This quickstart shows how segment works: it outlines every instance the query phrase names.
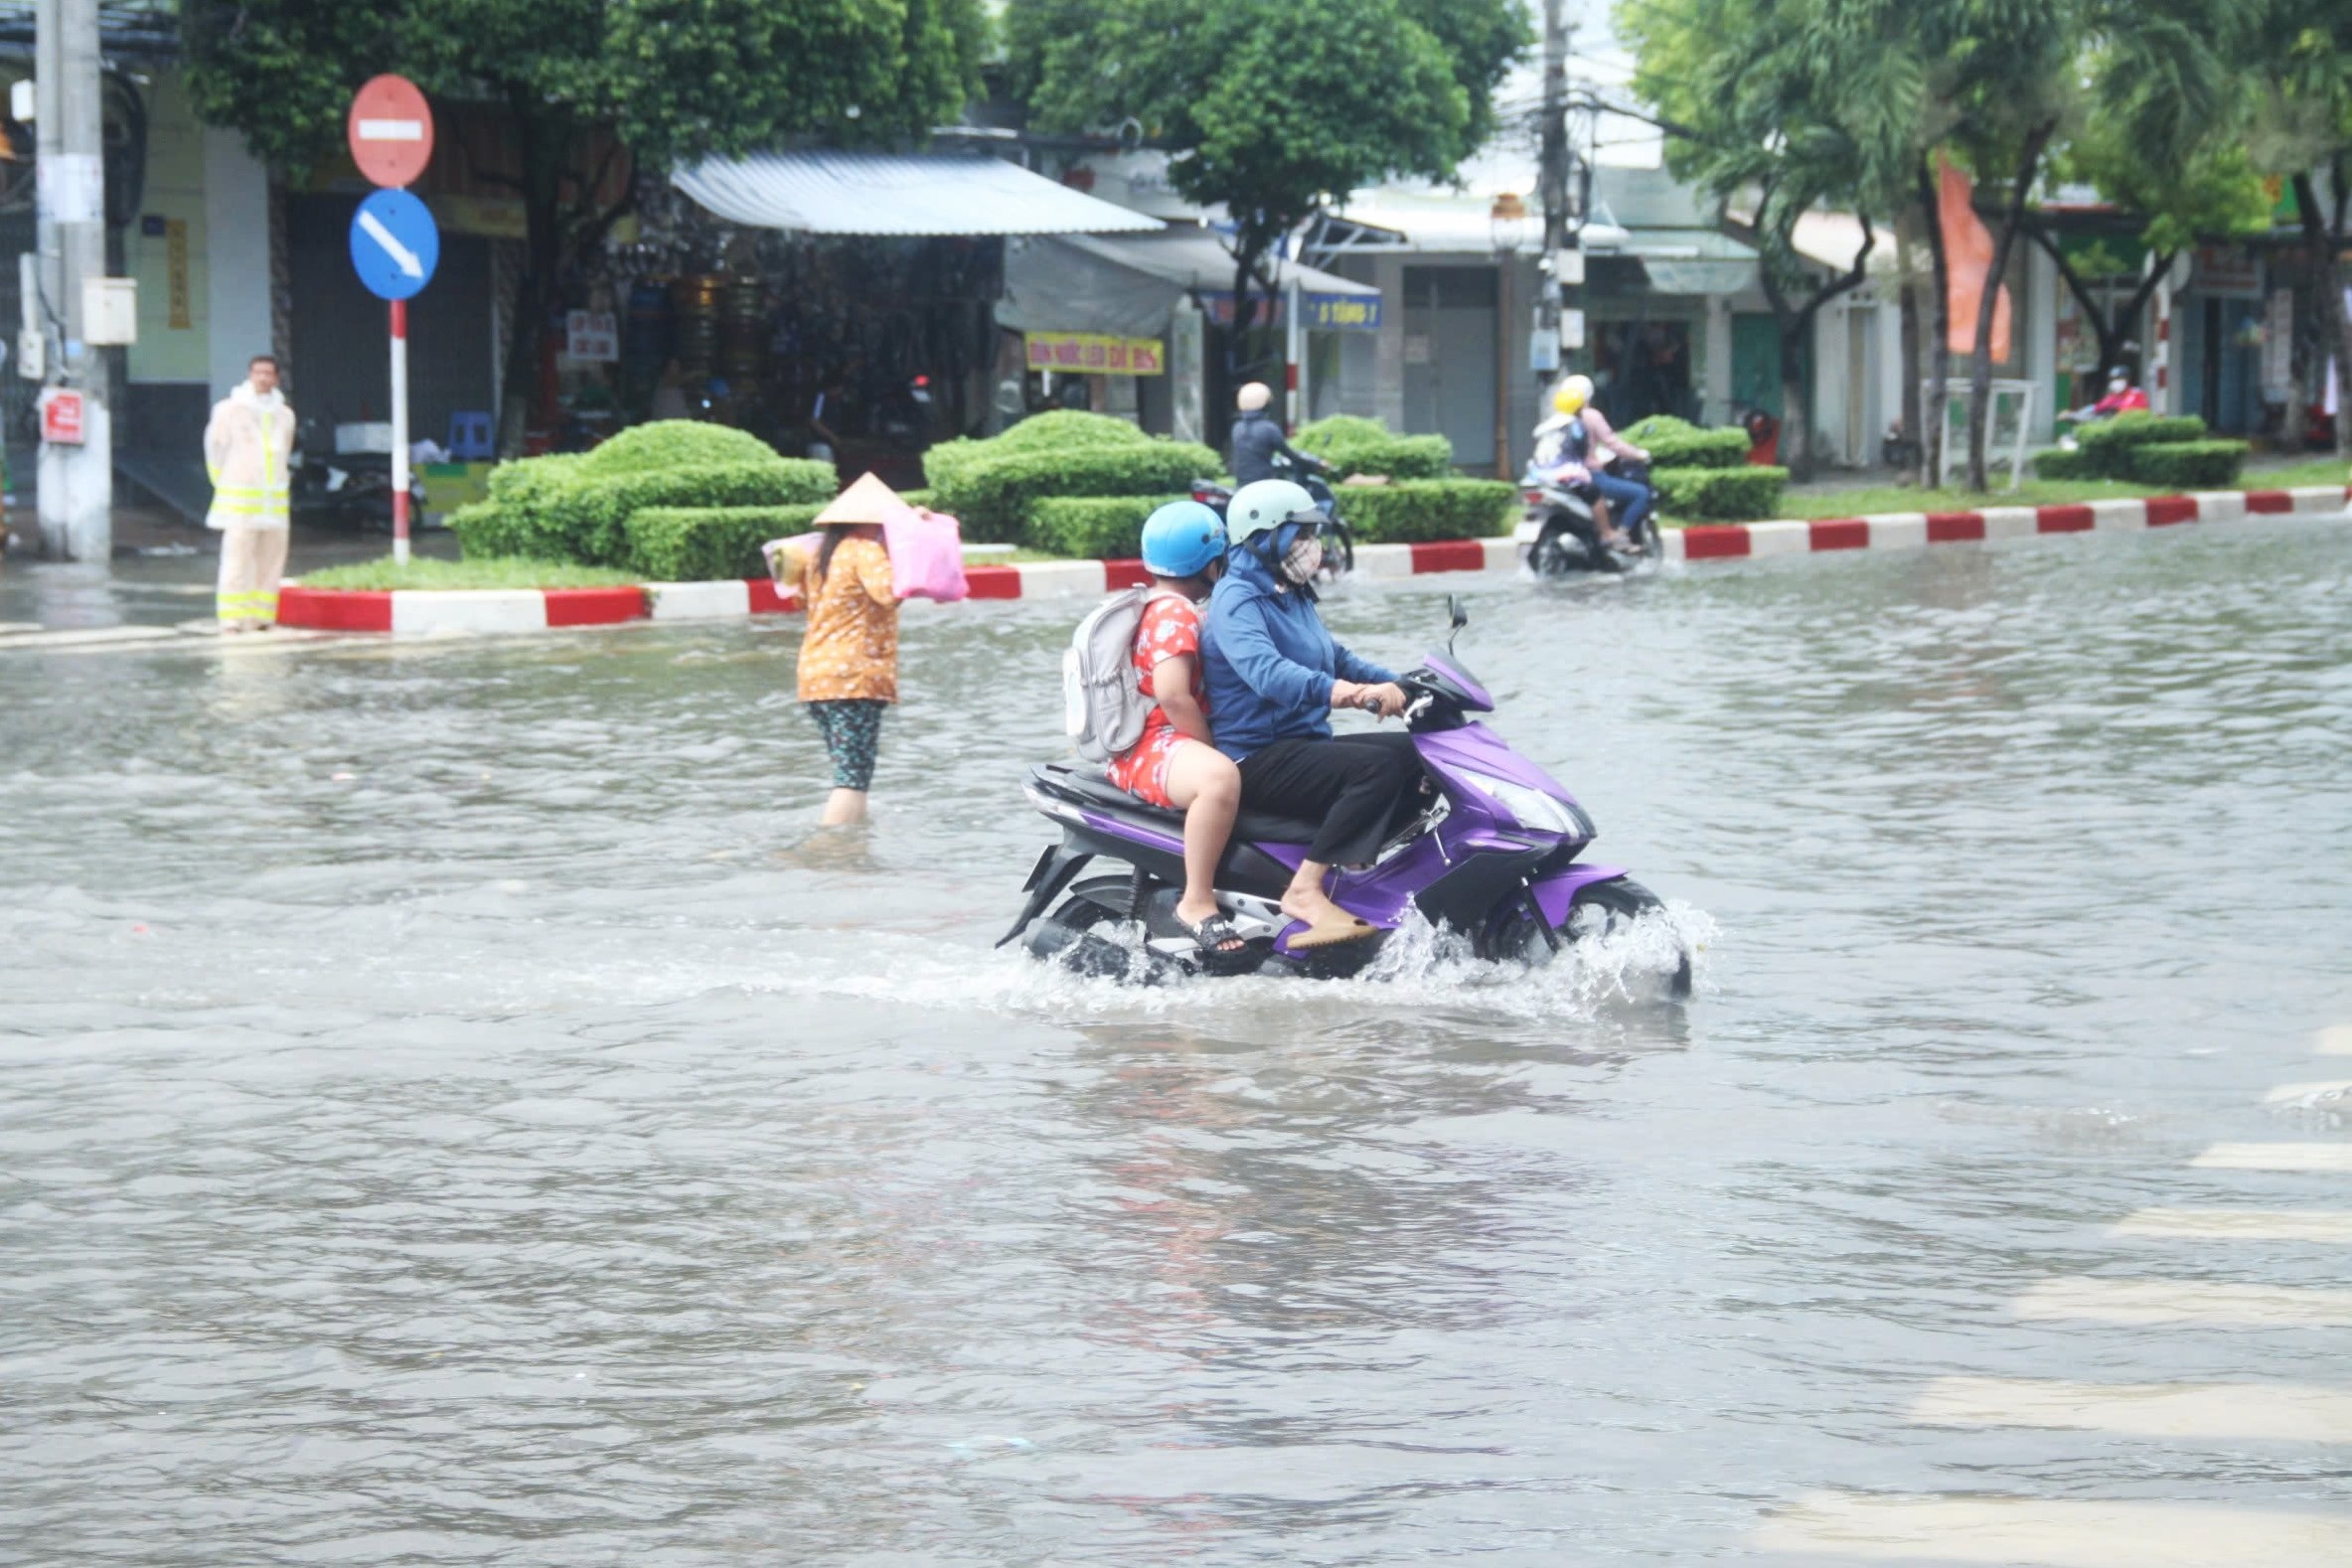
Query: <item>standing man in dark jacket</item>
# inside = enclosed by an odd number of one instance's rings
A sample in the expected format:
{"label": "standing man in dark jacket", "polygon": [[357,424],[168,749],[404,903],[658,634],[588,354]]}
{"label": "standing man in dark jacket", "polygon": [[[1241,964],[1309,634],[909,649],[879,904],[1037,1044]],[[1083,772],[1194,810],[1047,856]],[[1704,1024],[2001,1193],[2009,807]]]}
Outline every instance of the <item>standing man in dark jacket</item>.
{"label": "standing man in dark jacket", "polygon": [[1236,395],[1237,415],[1231,428],[1230,463],[1237,488],[1263,480],[1282,478],[1295,479],[1305,473],[1325,470],[1328,465],[1310,455],[1298,451],[1287,442],[1280,422],[1268,411],[1272,392],[1264,383],[1252,382],[1241,387]]}

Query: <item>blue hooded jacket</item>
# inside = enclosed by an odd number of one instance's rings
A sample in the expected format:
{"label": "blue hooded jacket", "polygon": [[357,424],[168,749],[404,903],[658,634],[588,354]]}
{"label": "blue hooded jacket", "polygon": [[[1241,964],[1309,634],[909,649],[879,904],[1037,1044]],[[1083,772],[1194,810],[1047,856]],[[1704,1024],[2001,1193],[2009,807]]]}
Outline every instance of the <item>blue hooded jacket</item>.
{"label": "blue hooded jacket", "polygon": [[1239,549],[1230,553],[1226,572],[1213,588],[1201,638],[1208,714],[1217,747],[1237,761],[1277,739],[1331,737],[1330,700],[1334,678],[1365,684],[1392,682],[1397,676],[1352,654],[1334,642],[1314,604],[1298,591],[1279,592],[1272,570],[1254,551]]}

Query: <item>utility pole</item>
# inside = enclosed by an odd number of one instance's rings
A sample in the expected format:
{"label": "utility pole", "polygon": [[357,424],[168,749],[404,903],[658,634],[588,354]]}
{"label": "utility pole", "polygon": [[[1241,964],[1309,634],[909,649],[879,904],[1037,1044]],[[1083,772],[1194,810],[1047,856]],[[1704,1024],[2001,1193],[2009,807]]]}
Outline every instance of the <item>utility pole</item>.
{"label": "utility pole", "polygon": [[1566,123],[1567,101],[1567,57],[1571,30],[1565,21],[1565,0],[1544,0],[1543,106],[1539,158],[1539,184],[1544,226],[1543,244],[1547,254],[1564,248],[1568,241],[1568,196],[1569,152]]}
{"label": "utility pole", "polygon": [[104,359],[85,341],[83,284],[104,275],[104,221],[99,18],[97,0],[38,0],[36,48],[39,324],[50,345],[48,387],[81,395],[80,442],[52,441],[46,420],[38,472],[39,517],[44,553],[52,558],[103,562],[111,555],[111,455]]}
{"label": "utility pole", "polygon": [[1566,16],[1567,0],[1544,0],[1543,75],[1543,115],[1539,145],[1539,187],[1544,229],[1544,269],[1548,279],[1537,311],[1536,336],[1543,345],[1535,355],[1539,369],[1560,370],[1560,351],[1582,348],[1581,316],[1566,311],[1567,290],[1584,282],[1583,259],[1571,222],[1570,194],[1571,154],[1566,116],[1569,111],[1567,64],[1573,29]]}

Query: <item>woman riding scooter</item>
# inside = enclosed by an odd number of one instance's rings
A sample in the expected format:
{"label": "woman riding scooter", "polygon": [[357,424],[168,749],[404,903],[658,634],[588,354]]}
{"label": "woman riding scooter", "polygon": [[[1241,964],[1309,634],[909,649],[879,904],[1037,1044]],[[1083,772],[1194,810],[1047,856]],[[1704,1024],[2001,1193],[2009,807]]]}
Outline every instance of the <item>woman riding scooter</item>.
{"label": "woman riding scooter", "polygon": [[1393,811],[1422,773],[1418,751],[1407,733],[1333,735],[1329,713],[1338,707],[1364,707],[1386,718],[1401,715],[1407,700],[1394,675],[1338,646],[1321,620],[1313,585],[1323,552],[1317,530],[1326,520],[1304,488],[1286,480],[1265,480],[1240,487],[1227,509],[1228,567],[1211,594],[1201,648],[1216,746],[1239,764],[1243,807],[1321,824],[1280,902],[1282,911],[1309,926],[1289,946],[1303,948],[1367,938],[1376,928],[1333,904],[1324,884],[1333,865],[1371,864],[1385,837]]}
{"label": "woman riding scooter", "polygon": [[1607,471],[1618,457],[1630,463],[1649,463],[1649,454],[1617,434],[1601,411],[1591,404],[1593,383],[1581,374],[1565,378],[1553,398],[1554,416],[1538,426],[1534,465],[1540,470],[1551,471],[1566,467],[1580,468],[1598,495],[1594,516],[1604,548],[1622,550],[1641,550],[1642,525],[1653,498],[1647,485]]}

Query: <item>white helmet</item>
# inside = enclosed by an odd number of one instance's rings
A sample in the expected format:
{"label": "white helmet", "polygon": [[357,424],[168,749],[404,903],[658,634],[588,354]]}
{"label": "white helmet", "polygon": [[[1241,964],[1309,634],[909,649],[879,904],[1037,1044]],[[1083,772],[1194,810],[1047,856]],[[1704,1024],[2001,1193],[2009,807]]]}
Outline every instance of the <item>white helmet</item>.
{"label": "white helmet", "polygon": [[1251,382],[1240,387],[1236,394],[1236,406],[1240,411],[1249,412],[1261,410],[1267,407],[1271,400],[1271,390],[1265,383]]}
{"label": "white helmet", "polygon": [[1245,484],[1234,493],[1227,508],[1227,535],[1231,544],[1239,547],[1258,535],[1271,532],[1290,522],[1324,522],[1324,515],[1306,488],[1290,480],[1270,479]]}

